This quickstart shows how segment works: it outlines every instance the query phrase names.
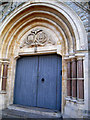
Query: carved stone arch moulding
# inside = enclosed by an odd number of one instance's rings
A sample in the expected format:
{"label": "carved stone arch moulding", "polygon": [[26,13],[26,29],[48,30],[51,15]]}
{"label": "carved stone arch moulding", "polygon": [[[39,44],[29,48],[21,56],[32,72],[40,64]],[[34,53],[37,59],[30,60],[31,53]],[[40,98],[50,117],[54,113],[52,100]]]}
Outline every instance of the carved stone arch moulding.
{"label": "carved stone arch moulding", "polygon": [[[3,23],[1,27],[1,31],[0,36],[1,34],[1,39],[0,43],[3,43],[1,47],[1,57],[10,57],[10,55],[7,55],[10,53],[11,47],[12,47],[12,51],[11,52],[13,51],[15,40],[16,40],[16,36],[18,36],[18,31],[22,29],[23,29],[24,26],[31,25],[32,22],[38,18],[41,23],[43,20],[43,19],[46,20],[51,23],[51,22],[58,26],[62,31],[67,39],[66,40],[64,39],[69,49],[70,50],[68,50],[70,54],[74,51],[73,45],[75,46],[75,50],[79,50],[83,49],[83,50],[87,49],[87,39],[85,30],[83,25],[78,17],[73,10],[72,10],[65,4],[61,2],[58,3],[58,4],[53,1],[52,2],[51,4],[50,0],[47,5],[47,1],[43,1],[41,2],[38,0],[36,0],[32,2],[34,4],[32,4],[29,2],[17,9],[11,14],[9,15]],[[36,39],[34,45],[36,43],[39,45],[37,46],[45,46],[45,41],[44,44],[41,44],[40,39],[40,34],[39,36],[39,42],[38,44]],[[30,32],[28,35],[27,41],[29,41],[29,39],[33,40],[34,33],[33,33],[32,37]],[[31,47],[33,46],[33,45],[33,43],[28,45],[26,46]],[[43,12],[45,14],[40,14]],[[36,35],[35,35],[36,37],[39,33]],[[26,43],[28,44],[28,42],[24,43],[26,44]],[[67,48],[66,46],[63,48]],[[45,34],[42,35],[45,36]],[[35,22],[37,23],[36,20]],[[33,8],[34,6],[34,10]],[[42,19],[40,19],[41,17]],[[30,21],[31,19],[31,23]],[[30,37],[29,35],[30,33]],[[13,45],[13,48],[12,46]]]}
{"label": "carved stone arch moulding", "polygon": [[59,32],[58,32],[54,30],[49,28],[51,26],[46,27],[46,26],[41,25],[39,26],[35,26],[25,31],[24,29],[18,36],[16,43],[15,47],[14,45],[14,50],[17,50],[17,52],[14,52],[14,58],[18,58],[19,55],[26,55],[37,54],[52,53],[56,53],[61,55],[65,53],[62,52],[64,52],[63,47],[64,46],[63,39]]}

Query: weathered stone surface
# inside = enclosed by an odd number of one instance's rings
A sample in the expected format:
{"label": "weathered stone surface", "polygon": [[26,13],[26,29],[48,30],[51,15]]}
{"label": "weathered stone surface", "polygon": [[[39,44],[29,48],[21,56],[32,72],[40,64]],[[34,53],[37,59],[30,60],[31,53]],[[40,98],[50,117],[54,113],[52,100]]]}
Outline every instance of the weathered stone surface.
{"label": "weathered stone surface", "polygon": [[90,28],[89,30],[90,25],[88,24],[90,11],[88,2],[67,2],[66,4],[70,6],[76,13],[80,18],[84,25],[87,32],[90,30]]}
{"label": "weathered stone surface", "polygon": [[[76,2],[72,2],[68,1],[70,2],[64,2],[73,9],[80,18],[84,25],[87,32],[90,30],[89,27],[90,27],[88,23],[89,19],[89,12],[90,14],[89,6],[88,2],[78,2],[74,3]],[[7,1],[4,2],[8,1],[7,2],[6,4],[2,4],[0,7],[0,11],[2,11],[0,13],[2,13],[2,17],[1,15],[0,19],[1,23],[9,14],[17,8],[22,5],[26,2],[28,2],[28,0],[26,1],[19,1],[21,2],[17,1],[13,1],[15,2],[9,1],[5,0]]]}
{"label": "weathered stone surface", "polygon": [[[1,20],[0,33],[0,58],[3,63],[3,58],[7,58],[9,59],[8,76],[6,89],[6,93],[1,91],[0,95],[3,99],[0,99],[1,105],[0,107],[4,108],[8,106],[13,103],[13,96],[15,75],[16,63],[17,59],[22,55],[37,55],[45,53],[48,54],[54,53],[58,54],[62,56],[62,114],[63,112],[67,113],[71,117],[83,117],[83,110],[87,110],[90,109],[90,96],[88,92],[89,90],[89,86],[88,69],[88,49],[87,34],[85,30],[87,26],[87,19],[88,13],[80,7],[74,3],[73,2],[67,3],[58,2],[58,0],[51,3],[52,2],[48,0],[43,2],[43,0],[34,0],[32,1],[28,1],[30,2],[24,4],[22,3],[8,3],[7,5],[3,5],[0,9],[1,9],[0,16]],[[67,95],[67,59],[81,57],[83,56],[84,60],[84,103],[78,103],[78,101],[66,100],[65,99]],[[38,45],[36,51],[35,44],[31,46],[31,41],[36,40],[29,36],[29,39],[28,44],[30,42],[29,47],[23,46],[21,49],[20,46],[27,37],[31,32],[32,30],[37,28],[47,32],[44,32],[49,35],[50,40],[55,42],[55,44],[48,43],[45,45]],[[39,36],[38,38],[41,42],[39,43],[42,43],[46,41],[45,36]],[[3,100],[3,104],[2,102],[1,100]],[[86,25],[86,27],[83,26]],[[42,3],[37,3],[40,2]]]}

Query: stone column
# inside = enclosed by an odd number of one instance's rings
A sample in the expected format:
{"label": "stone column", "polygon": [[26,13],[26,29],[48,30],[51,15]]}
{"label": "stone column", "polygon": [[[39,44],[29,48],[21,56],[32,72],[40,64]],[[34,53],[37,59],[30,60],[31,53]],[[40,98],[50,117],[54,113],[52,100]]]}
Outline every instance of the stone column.
{"label": "stone column", "polygon": [[71,65],[72,73],[71,71],[72,77],[72,98],[75,99],[76,99],[77,95],[77,63],[76,58],[73,58],[71,59],[72,63],[72,67]]}
{"label": "stone column", "polygon": [[6,88],[7,78],[8,64],[7,63],[3,63],[3,70],[2,83],[2,90],[5,90],[6,92]]}
{"label": "stone column", "polygon": [[7,59],[0,59],[0,93],[4,93],[1,91],[6,91],[6,89],[7,77],[8,67],[9,61],[8,63]]}
{"label": "stone column", "polygon": [[77,98],[80,100],[84,99],[84,79],[83,66],[83,58],[77,58]]}
{"label": "stone column", "polygon": [[1,62],[0,64],[0,79],[1,77]]}
{"label": "stone column", "polygon": [[70,97],[72,96],[72,86],[71,88],[72,84],[71,73],[71,61],[69,59],[67,62],[67,96]]}
{"label": "stone column", "polygon": [[1,85],[2,81],[1,83],[1,77],[2,67],[2,63],[0,61],[0,92],[1,90]]}

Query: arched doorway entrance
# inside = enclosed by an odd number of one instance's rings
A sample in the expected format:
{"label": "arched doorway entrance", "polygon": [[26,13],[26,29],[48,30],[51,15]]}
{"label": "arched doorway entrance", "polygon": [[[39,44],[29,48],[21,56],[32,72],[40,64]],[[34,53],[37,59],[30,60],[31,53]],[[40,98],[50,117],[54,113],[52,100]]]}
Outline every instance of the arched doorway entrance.
{"label": "arched doorway entrance", "polygon": [[[67,77],[67,65],[66,61],[68,60],[73,62],[73,61],[75,57],[75,61],[78,55],[82,60],[82,55],[80,54],[81,50],[85,50],[87,46],[86,44],[87,40],[84,28],[81,22],[78,18],[78,17],[73,10],[71,10],[68,6],[63,3],[58,3],[58,4],[53,2],[52,5],[49,1],[47,2],[40,2],[37,0],[31,3],[28,3],[14,11],[6,20],[2,25],[1,36],[1,42],[0,40],[1,45],[0,56],[2,59],[2,71],[4,67],[3,65],[7,63],[8,61],[9,65],[7,83],[7,93],[4,98],[7,98],[7,102],[5,102],[6,107],[7,106],[14,103],[13,102],[14,94],[15,78],[16,62],[19,57],[24,56],[50,54],[55,53],[62,56],[62,106],[61,104],[62,112],[65,104],[65,100],[67,89],[66,91]],[[81,60],[79,64],[82,64]],[[2,77],[2,81],[4,81],[3,79]],[[75,94],[72,95],[76,95],[76,92]],[[82,82],[83,84],[83,79]]]}

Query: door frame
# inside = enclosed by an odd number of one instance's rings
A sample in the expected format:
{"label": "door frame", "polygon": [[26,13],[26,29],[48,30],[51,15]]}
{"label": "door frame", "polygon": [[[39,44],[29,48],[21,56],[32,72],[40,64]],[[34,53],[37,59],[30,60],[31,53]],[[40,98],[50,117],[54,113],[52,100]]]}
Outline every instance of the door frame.
{"label": "door frame", "polygon": [[[62,59],[62,57],[61,54],[56,52],[56,49],[50,51],[45,51],[46,52],[30,53],[28,54],[25,52],[25,53],[24,52],[19,52],[19,55],[18,56],[15,56],[14,60],[15,60],[15,74],[16,74],[16,67],[18,67],[16,65],[17,60],[21,57],[25,57],[25,56],[39,56],[39,55],[42,55],[43,56],[43,55],[54,55],[55,54],[61,56],[61,59]],[[60,98],[61,98],[61,105],[60,106],[61,109],[60,109],[60,113],[62,111],[62,75],[61,76],[60,84],[61,84],[60,89],[61,90],[61,93],[60,93],[61,95]],[[13,89],[13,102],[14,102],[14,89]],[[15,87],[15,77],[14,77],[14,87]],[[62,64],[62,60],[61,60],[61,64]],[[62,68],[61,69],[62,69]],[[61,73],[62,74],[62,73]]]}

